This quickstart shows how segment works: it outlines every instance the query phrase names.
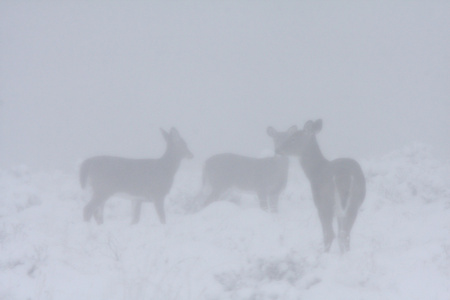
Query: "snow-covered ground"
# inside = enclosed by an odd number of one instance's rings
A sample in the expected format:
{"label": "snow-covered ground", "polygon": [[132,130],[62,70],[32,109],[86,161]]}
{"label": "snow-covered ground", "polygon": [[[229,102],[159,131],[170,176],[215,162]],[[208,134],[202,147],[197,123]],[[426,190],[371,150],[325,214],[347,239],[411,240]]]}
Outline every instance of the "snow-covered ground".
{"label": "snow-covered ground", "polygon": [[84,195],[79,187],[77,174],[31,172],[25,166],[0,171],[0,299],[153,299],[396,299],[450,299],[450,162],[436,160],[427,146],[414,145],[380,158],[361,161],[367,180],[367,196],[353,230],[350,253],[341,256],[335,243],[328,255],[321,252],[321,232],[308,185],[296,161],[292,161],[290,181],[280,200],[280,213],[272,214],[261,211],[254,195],[233,194],[233,201],[219,201],[198,212],[190,213],[189,206],[199,191],[201,166],[183,162],[166,204],[168,222],[165,226],[159,223],[152,204],[144,205],[140,224],[130,226],[132,202],[116,197],[106,204],[104,225],[82,222],[82,210],[85,203]]}

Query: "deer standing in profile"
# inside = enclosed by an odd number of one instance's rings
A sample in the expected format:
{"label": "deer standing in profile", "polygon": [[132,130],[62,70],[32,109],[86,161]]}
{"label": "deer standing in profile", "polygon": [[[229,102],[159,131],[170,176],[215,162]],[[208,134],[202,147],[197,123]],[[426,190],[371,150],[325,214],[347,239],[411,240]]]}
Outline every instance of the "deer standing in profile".
{"label": "deer standing in profile", "polygon": [[[273,212],[276,212],[278,208],[278,199],[280,194],[284,189],[287,182],[289,163],[289,159],[283,156],[277,155],[265,158],[255,158],[227,153],[214,155],[205,162],[203,170],[203,185],[202,192],[208,190],[208,194],[206,198],[205,206],[216,200],[227,191],[233,188],[245,191],[256,193],[259,199],[261,208],[265,210],[269,209]],[[297,131],[296,125],[283,132],[279,132],[271,127],[267,127],[267,133],[273,140],[275,148],[289,138],[290,135]]]}
{"label": "deer standing in profile", "polygon": [[161,129],[162,134],[167,144],[165,152],[160,159],[132,159],[109,156],[98,156],[87,159],[81,164],[80,171],[80,182],[82,187],[90,186],[92,193],[92,197],[84,208],[84,220],[89,221],[93,215],[98,224],[103,224],[103,210],[105,202],[114,195],[123,194],[139,200],[135,208],[134,215],[134,223],[139,222],[142,201],[152,201],[154,205],[159,218],[160,222],[164,224],[166,220],[164,206],[164,200],[171,188],[176,173],[183,158],[192,158],[193,156],[188,148],[186,143],[175,128],[172,128],[169,133]]}
{"label": "deer standing in profile", "polygon": [[279,154],[290,155],[299,157],[300,164],[311,185],[313,199],[319,215],[323,231],[324,245],[324,250],[328,252],[335,237],[332,224],[334,215],[336,215],[338,223],[338,240],[341,253],[347,252],[350,247],[350,233],[358,213],[358,211],[365,197],[366,187],[366,182],[361,167],[355,160],[348,158],[341,158],[330,161],[323,156],[316,139],[316,135],[322,128],[322,120],[315,121],[307,121],[304,126],[303,130],[300,130],[295,133],[276,150]]}

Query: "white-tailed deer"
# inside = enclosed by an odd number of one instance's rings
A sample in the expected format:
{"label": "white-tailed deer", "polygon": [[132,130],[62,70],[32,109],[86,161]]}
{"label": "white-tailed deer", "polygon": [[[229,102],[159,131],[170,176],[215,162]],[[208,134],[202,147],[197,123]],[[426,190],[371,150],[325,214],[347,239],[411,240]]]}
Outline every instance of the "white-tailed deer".
{"label": "white-tailed deer", "polygon": [[295,133],[276,150],[280,154],[297,156],[304,172],[310,182],[313,199],[319,215],[322,227],[324,240],[324,250],[328,252],[334,238],[333,223],[333,216],[336,215],[338,222],[338,240],[340,249],[342,253],[348,251],[350,246],[350,233],[358,213],[359,208],[365,197],[365,188],[366,182],[361,167],[355,160],[348,158],[342,158],[329,161],[322,154],[320,150],[316,138],[316,134],[322,129],[322,120],[315,121],[307,121],[304,126],[303,130],[300,130]]}
{"label": "white-tailed deer", "polygon": [[[261,208],[267,210],[269,206],[271,211],[276,212],[278,207],[278,197],[285,187],[287,182],[289,159],[283,156],[277,155],[265,158],[255,158],[226,153],[212,156],[205,162],[203,170],[203,185],[202,192],[208,190],[208,194],[206,198],[205,206],[217,199],[227,191],[232,188],[256,193],[259,199]],[[279,132],[270,126],[267,130],[267,134],[272,137],[275,147],[285,141],[293,133],[297,131],[296,125],[283,132]]]}
{"label": "white-tailed deer", "polygon": [[98,224],[103,223],[103,207],[106,201],[112,196],[118,194],[124,194],[139,200],[136,206],[134,214],[134,221],[136,224],[139,220],[142,201],[153,201],[153,202],[161,223],[165,223],[164,199],[170,190],[176,173],[183,158],[192,158],[193,156],[186,144],[175,128],[172,128],[169,133],[161,129],[162,134],[167,144],[166,150],[160,159],[132,159],[108,156],[98,156],[87,159],[81,164],[80,171],[80,183],[84,189],[88,184],[92,191],[92,198],[87,204],[84,209],[84,220],[89,221],[93,215]]}

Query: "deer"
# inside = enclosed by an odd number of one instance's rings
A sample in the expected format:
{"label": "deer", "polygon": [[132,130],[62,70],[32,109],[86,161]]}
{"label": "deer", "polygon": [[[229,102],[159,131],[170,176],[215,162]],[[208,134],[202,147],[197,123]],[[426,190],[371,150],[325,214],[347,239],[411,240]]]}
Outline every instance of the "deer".
{"label": "deer", "polygon": [[[257,158],[250,157],[229,153],[223,153],[212,156],[204,162],[202,182],[203,180],[202,194],[208,193],[204,202],[204,207],[218,199],[226,192],[233,188],[249,192],[256,193],[259,199],[260,207],[264,210],[274,212],[278,212],[278,199],[280,194],[284,189],[286,185],[288,176],[289,160],[287,157],[275,154],[273,157]],[[293,126],[284,132],[280,132],[272,127],[267,127],[267,133],[273,140],[275,147],[283,143],[293,133],[297,132],[297,127]]]}
{"label": "deer", "polygon": [[301,166],[306,176],[310,183],[314,204],[317,209],[321,224],[323,233],[324,252],[329,252],[330,248],[335,237],[333,229],[333,218],[336,217],[338,226],[338,240],[340,252],[344,253],[350,250],[350,233],[355,221],[360,207],[364,200],[366,192],[366,181],[361,167],[358,162],[350,158],[339,158],[331,161],[326,159],[323,155],[320,149],[315,135],[320,132],[322,128],[322,119],[314,121],[310,120],[305,123],[303,129],[293,134],[283,143],[276,150],[276,152],[283,155],[298,157]]}
{"label": "deer", "polygon": [[175,128],[171,128],[169,133],[163,129],[160,129],[166,143],[166,149],[163,155],[157,159],[135,159],[110,156],[94,156],[83,161],[80,167],[79,177],[81,186],[84,189],[90,187],[92,194],[90,201],[85,205],[83,215],[85,221],[89,222],[93,215],[98,225],[103,223],[103,209],[107,200],[114,195],[125,195],[138,200],[135,207],[133,223],[139,222],[141,206],[143,201],[153,202],[160,222],[165,225],[166,219],[164,205],[165,198],[171,189],[174,179],[182,159],[191,159],[193,156],[186,143]]}

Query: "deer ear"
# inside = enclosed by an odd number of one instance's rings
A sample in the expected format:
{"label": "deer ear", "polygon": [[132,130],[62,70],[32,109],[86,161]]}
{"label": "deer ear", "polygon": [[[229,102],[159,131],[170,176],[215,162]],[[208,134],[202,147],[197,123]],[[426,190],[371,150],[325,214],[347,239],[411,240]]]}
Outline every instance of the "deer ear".
{"label": "deer ear", "polygon": [[305,123],[304,127],[304,131],[308,133],[309,134],[317,134],[322,128],[322,121],[323,120],[319,119],[315,121],[312,121],[310,120]]}
{"label": "deer ear", "polygon": [[309,120],[304,124],[303,130],[308,133],[312,133],[313,131],[313,125],[314,125],[313,121]]}
{"label": "deer ear", "polygon": [[180,136],[176,128],[172,127],[170,131],[170,135],[173,140],[176,140],[180,138]]}
{"label": "deer ear", "polygon": [[314,133],[317,133],[321,131],[322,129],[322,119],[319,119],[315,121],[313,125]]}
{"label": "deer ear", "polygon": [[168,133],[162,128],[160,128],[160,130],[165,140],[168,141],[169,137],[169,133]]}
{"label": "deer ear", "polygon": [[289,135],[290,133],[290,135],[293,134],[298,131],[298,129],[296,125],[291,126],[287,131]]}
{"label": "deer ear", "polygon": [[266,131],[268,135],[272,137],[276,134],[276,130],[271,126],[269,126]]}

